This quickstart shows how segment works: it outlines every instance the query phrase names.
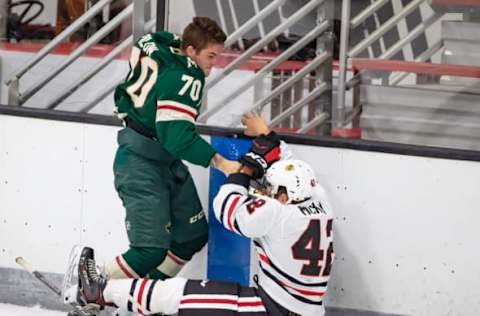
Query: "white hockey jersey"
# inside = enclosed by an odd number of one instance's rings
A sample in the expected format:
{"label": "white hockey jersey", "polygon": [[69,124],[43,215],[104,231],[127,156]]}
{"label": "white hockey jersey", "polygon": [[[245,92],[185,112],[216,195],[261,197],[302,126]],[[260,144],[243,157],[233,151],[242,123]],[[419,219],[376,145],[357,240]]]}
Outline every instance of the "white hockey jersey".
{"label": "white hockey jersey", "polygon": [[299,204],[283,204],[276,200],[262,195],[251,195],[248,191],[248,177],[242,175],[230,176],[222,187],[214,200],[214,210],[216,218],[221,222],[226,229],[241,235],[252,238],[256,248],[260,268],[259,275],[259,285],[279,304],[291,311],[303,315],[313,315],[320,316],[324,314],[323,298],[326,292],[332,262],[334,257],[332,228],[333,220],[331,208],[324,190],[319,185],[313,197]]}

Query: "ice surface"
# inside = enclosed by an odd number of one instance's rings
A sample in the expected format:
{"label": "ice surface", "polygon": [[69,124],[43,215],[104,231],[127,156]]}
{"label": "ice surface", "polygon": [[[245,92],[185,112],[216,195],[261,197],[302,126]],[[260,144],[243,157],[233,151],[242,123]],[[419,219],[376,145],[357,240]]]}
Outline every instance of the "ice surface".
{"label": "ice surface", "polygon": [[8,304],[0,304],[0,315],[5,316],[61,316],[66,316],[66,312],[48,310],[40,308],[39,306],[32,307],[28,307]]}

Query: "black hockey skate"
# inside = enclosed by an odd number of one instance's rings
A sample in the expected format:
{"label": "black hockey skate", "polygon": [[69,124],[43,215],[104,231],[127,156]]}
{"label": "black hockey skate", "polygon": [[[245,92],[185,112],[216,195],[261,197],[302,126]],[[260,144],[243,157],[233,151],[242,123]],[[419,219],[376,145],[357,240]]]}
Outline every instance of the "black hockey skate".
{"label": "black hockey skate", "polygon": [[81,253],[78,268],[78,279],[79,285],[77,298],[79,299],[79,303],[83,305],[94,304],[101,306],[105,306],[105,301],[103,295],[103,291],[106,285],[106,279],[99,275],[97,269],[94,258],[94,250],[89,247],[84,247]]}
{"label": "black hockey skate", "polygon": [[97,269],[94,258],[94,250],[89,247],[77,247],[78,251],[72,251],[74,258],[78,259],[78,263],[76,268],[78,283],[76,297],[77,302],[82,306],[68,313],[68,316],[76,316],[83,315],[94,316],[98,314],[105,304],[105,301],[103,295],[103,291],[106,285],[106,279],[99,275]]}

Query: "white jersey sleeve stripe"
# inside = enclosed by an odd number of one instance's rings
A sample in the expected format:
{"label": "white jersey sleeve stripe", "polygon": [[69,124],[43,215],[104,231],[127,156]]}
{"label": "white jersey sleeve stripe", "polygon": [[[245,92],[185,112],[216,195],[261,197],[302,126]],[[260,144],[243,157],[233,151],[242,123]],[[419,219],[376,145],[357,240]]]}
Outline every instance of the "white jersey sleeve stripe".
{"label": "white jersey sleeve stripe", "polygon": [[219,217],[218,219],[222,224],[224,226],[227,228],[227,226],[225,220],[225,216],[226,212],[225,211],[227,208],[227,204],[231,197],[234,196],[238,197],[241,196],[241,193],[234,191],[232,191],[224,198],[222,204]]}
{"label": "white jersey sleeve stripe", "polygon": [[239,212],[243,212],[244,206],[247,202],[251,200],[251,196],[241,195],[237,199],[233,200],[228,210],[227,217],[227,221],[225,227],[230,230],[235,232],[240,235],[245,236],[240,227],[239,221],[237,219],[236,214]]}
{"label": "white jersey sleeve stripe", "polygon": [[227,215],[227,223],[228,227],[227,228],[232,231],[233,231],[232,217],[234,213],[234,211],[239,201],[241,196],[236,196],[238,197],[235,197],[229,207]]}

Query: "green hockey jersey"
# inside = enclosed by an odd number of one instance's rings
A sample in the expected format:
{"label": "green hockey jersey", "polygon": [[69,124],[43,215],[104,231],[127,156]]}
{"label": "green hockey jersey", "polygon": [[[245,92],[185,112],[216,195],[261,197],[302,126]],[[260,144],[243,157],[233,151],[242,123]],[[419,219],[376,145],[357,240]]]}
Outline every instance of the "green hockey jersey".
{"label": "green hockey jersey", "polygon": [[196,132],[195,122],[199,112],[205,80],[204,73],[194,61],[188,57],[180,54],[180,40],[177,36],[167,32],[157,32],[145,35],[133,46],[130,59],[130,71],[124,83],[120,84],[115,91],[115,104],[120,118],[127,116],[131,119],[141,124],[148,130],[157,135],[160,144],[171,154],[176,158],[183,159],[198,165],[207,166],[215,153],[214,149]]}

